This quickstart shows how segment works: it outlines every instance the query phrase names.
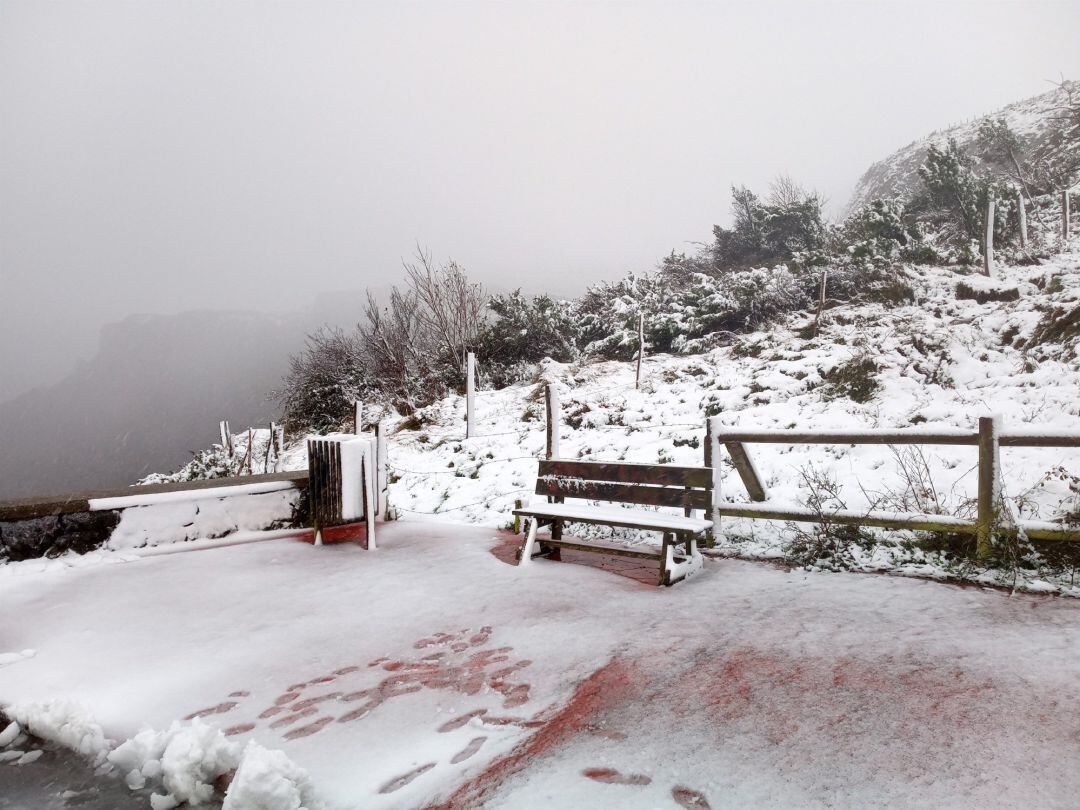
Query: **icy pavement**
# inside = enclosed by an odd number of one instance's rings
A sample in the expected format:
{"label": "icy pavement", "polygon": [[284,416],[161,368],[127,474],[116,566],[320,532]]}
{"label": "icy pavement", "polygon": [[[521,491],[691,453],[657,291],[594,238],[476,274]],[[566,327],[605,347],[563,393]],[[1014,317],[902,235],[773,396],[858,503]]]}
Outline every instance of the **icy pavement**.
{"label": "icy pavement", "polygon": [[[1080,684],[1080,629],[1077,602],[871,575],[788,572],[771,565],[710,559],[700,577],[671,589],[656,588],[596,567],[542,560],[521,571],[491,553],[507,539],[491,529],[407,521],[380,526],[380,550],[368,553],[349,545],[321,547],[283,540],[72,568],[13,565],[0,572],[0,651],[37,651],[0,668],[0,703],[29,714],[64,701],[76,702],[109,741],[132,740],[112,762],[142,765],[150,787],[160,763],[187,763],[211,781],[253,740],[269,751],[243,761],[230,793],[305,772],[328,807],[663,807],[1075,805],[1080,792]],[[162,752],[162,731],[181,720],[172,733],[185,757]],[[13,765],[0,764],[0,793],[11,783]],[[212,768],[197,757],[213,747]],[[160,731],[136,737],[144,725]]]}

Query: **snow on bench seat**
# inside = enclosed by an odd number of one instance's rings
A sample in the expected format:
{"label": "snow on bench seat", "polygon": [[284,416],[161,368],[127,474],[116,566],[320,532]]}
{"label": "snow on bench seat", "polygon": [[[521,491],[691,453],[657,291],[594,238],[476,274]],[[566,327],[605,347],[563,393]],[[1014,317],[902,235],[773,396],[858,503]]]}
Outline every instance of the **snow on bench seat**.
{"label": "snow on bench seat", "polygon": [[712,521],[698,518],[628,508],[582,504],[548,503],[514,510],[514,514],[527,517],[555,518],[573,522],[598,523],[622,527],[677,532],[689,532],[700,533],[712,527]]}

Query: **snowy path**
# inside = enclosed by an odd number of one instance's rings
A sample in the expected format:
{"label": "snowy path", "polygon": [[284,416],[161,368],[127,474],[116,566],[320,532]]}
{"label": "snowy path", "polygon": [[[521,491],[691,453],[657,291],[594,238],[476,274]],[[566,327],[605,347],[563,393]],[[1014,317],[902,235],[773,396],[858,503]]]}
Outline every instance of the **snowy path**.
{"label": "snowy path", "polygon": [[67,569],[20,563],[0,572],[0,651],[35,649],[37,655],[0,667],[0,704],[69,699],[80,702],[116,740],[193,715],[286,754],[308,772],[331,807],[411,808],[449,800],[450,806],[535,807],[944,806],[1075,805],[1080,796],[1080,695],[1080,606],[1075,602],[879,576],[793,573],[740,560],[709,561],[698,579],[667,590],[586,566],[540,561],[522,572],[490,553],[503,538],[490,529],[402,521],[381,528],[380,550],[369,554],[349,545],[316,548],[286,540]]}

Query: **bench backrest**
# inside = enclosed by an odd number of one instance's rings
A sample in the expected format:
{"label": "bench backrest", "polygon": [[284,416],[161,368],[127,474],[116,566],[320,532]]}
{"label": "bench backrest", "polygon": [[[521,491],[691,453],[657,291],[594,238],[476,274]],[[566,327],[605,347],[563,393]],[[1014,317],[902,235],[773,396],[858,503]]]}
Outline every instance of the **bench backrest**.
{"label": "bench backrest", "polygon": [[574,498],[657,506],[682,507],[687,514],[692,509],[708,509],[711,503],[712,489],[712,468],[653,464],[593,462],[562,460],[540,460],[535,494],[559,498]]}

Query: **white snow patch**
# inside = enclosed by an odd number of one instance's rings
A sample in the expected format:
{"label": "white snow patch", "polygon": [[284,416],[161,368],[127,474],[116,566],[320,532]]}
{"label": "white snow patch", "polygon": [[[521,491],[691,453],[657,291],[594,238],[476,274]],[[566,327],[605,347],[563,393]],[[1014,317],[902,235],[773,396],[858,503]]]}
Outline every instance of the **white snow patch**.
{"label": "white snow patch", "polygon": [[282,751],[266,749],[254,741],[249,741],[243,753],[242,761],[231,783],[222,810],[314,810],[322,806],[316,795],[308,773],[293,762]]}

